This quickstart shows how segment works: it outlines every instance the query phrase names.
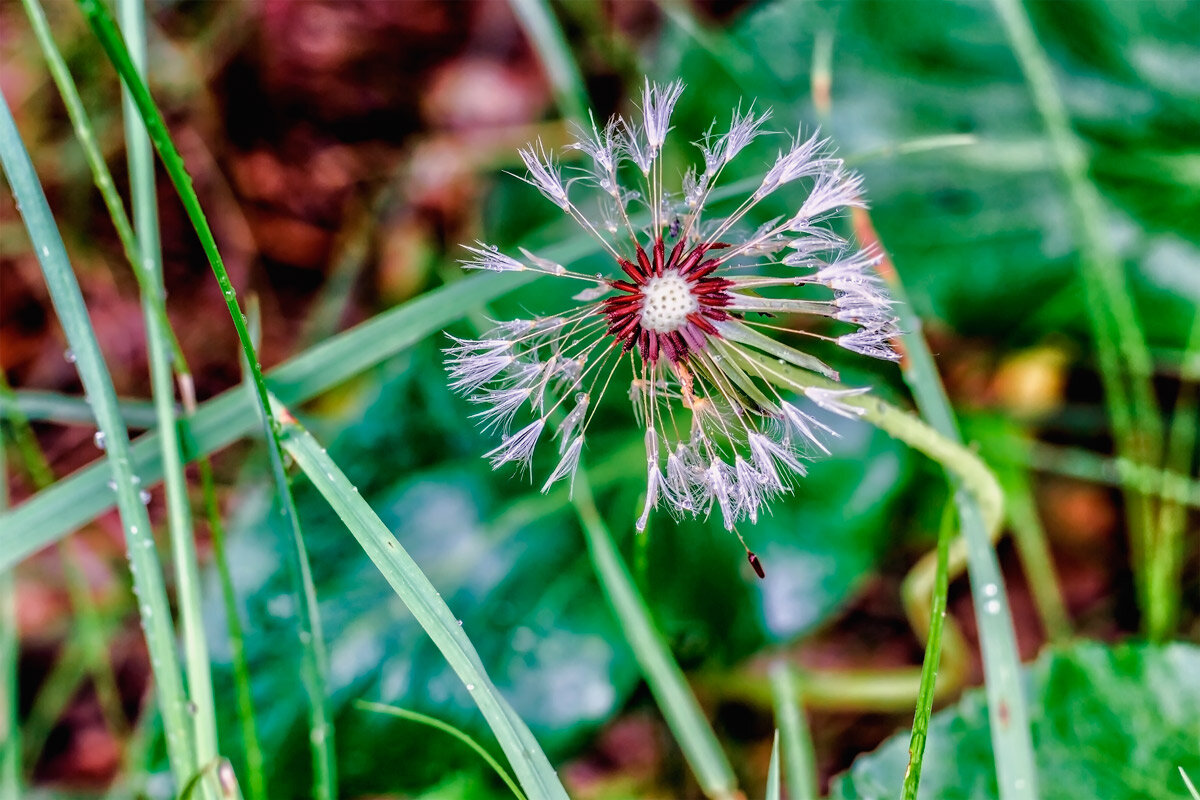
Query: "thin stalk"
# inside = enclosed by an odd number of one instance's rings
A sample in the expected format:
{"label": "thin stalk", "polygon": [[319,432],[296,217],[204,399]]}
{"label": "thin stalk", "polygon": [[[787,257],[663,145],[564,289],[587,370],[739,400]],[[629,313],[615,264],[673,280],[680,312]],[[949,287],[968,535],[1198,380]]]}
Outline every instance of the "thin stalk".
{"label": "thin stalk", "polygon": [[[7,419],[18,415],[31,421],[50,422],[62,425],[81,425],[92,427],[95,423],[93,413],[84,398],[56,392],[20,389],[7,396],[0,396],[0,418]],[[137,400],[118,399],[119,412],[126,427],[132,429],[146,429],[154,427],[156,422],[156,413],[152,402]]]}
{"label": "thin stalk", "polygon": [[213,549],[213,557],[221,587],[231,654],[238,718],[248,773],[249,796],[251,800],[266,800],[265,759],[258,734],[250,680],[250,671],[245,648],[245,641],[238,601],[231,576],[225,544],[225,532],[220,513],[211,465],[207,459],[201,459],[199,463],[200,481]]}
{"label": "thin stalk", "polygon": [[1004,490],[1009,524],[1027,582],[1048,640],[1052,643],[1064,643],[1071,635],[1071,624],[1048,545],[1046,533],[1038,513],[1031,484],[1027,473],[1018,466],[997,471],[998,478]]}
{"label": "thin stalk", "polygon": [[[1153,640],[1165,640],[1173,635],[1177,627],[1181,600],[1181,577],[1187,514],[1183,504],[1174,501],[1160,503],[1157,530],[1157,539],[1150,553],[1149,578],[1149,592],[1151,599],[1147,623],[1147,636]],[[1190,475],[1193,469],[1200,415],[1197,411],[1197,385],[1200,381],[1200,312],[1194,319],[1180,371],[1180,384],[1167,437],[1163,462],[1164,472]],[[1164,477],[1163,490],[1167,489],[1167,481]]]}
{"label": "thin stalk", "polygon": [[621,624],[622,632],[665,719],[705,794],[711,798],[733,798],[738,796],[736,779],[716,737],[686,679],[655,626],[644,600],[637,592],[629,573],[595,504],[585,470],[581,468],[575,476],[573,501],[585,535],[590,556],[604,595]]}
{"label": "thin stalk", "polygon": [[[57,550],[71,607],[76,613],[78,622],[72,633],[81,643],[86,676],[91,678],[104,719],[111,733],[121,740],[128,735],[128,722],[121,704],[120,694],[107,650],[107,630],[83,569],[69,539],[57,542]],[[14,440],[19,443],[18,449],[24,469],[36,489],[43,489],[54,483],[54,473],[27,419],[17,410],[9,419],[9,429]],[[0,370],[0,398],[11,398],[13,393],[5,375]]]}
{"label": "thin stalk", "polygon": [[[18,671],[20,651],[20,637],[17,629],[15,569],[0,570],[0,795],[15,798],[21,795],[21,735],[18,704],[19,700]],[[10,503],[5,438],[0,436],[0,510],[6,509]]]}
{"label": "thin stalk", "polygon": [[288,550],[289,569],[300,599],[297,617],[301,649],[301,675],[310,703],[310,739],[314,768],[314,796],[320,800],[332,800],[336,793],[336,774],[332,723],[327,706],[327,659],[311,572],[283,463],[278,424],[273,415],[263,374],[234,288],[182,158],[169,135],[166,125],[108,11],[100,0],[76,0],[98,40],[116,69],[175,188],[223,294],[250,376],[260,421],[264,430],[272,473],[279,501],[278,510],[290,530],[293,547]]}
{"label": "thin stalk", "polygon": [[769,679],[774,699],[775,722],[782,742],[783,763],[787,766],[784,771],[789,800],[819,800],[819,792],[815,753],[805,707],[805,694],[791,665],[783,660],[778,660],[769,669]]}
{"label": "thin stalk", "polygon": [[482,759],[501,779],[519,800],[526,800],[525,796],[508,772],[486,749],[467,733],[452,725],[436,718],[413,711],[384,704],[359,700],[354,703],[356,708],[407,720],[433,728],[457,739],[466,745]]}
{"label": "thin stalk", "polygon": [[[1088,173],[1088,160],[1082,143],[1073,132],[1066,107],[1056,86],[1047,55],[1039,43],[1022,0],[993,0],[1048,136],[1065,185],[1081,250],[1081,268],[1086,303],[1096,342],[1107,404],[1113,425],[1118,453],[1132,461],[1152,465],[1159,463],[1164,427],[1152,383],[1153,365],[1120,262],[1106,234],[1102,200]],[[1148,592],[1148,568],[1156,523],[1151,499],[1137,489],[1135,484],[1125,482],[1134,571],[1146,624],[1162,617],[1161,599]]]}
{"label": "thin stalk", "polygon": [[283,426],[281,430],[287,451],[340,518],[374,564],[434,643],[463,683],[491,728],[530,800],[566,800],[565,790],[533,735],[500,694],[486,672],[476,650],[436,589],[321,446],[285,409],[279,407]]}
{"label": "thin stalk", "polygon": [[[989,714],[1001,800],[1017,800],[1036,795],[1036,777],[1027,711],[1019,680],[1019,660],[1006,593],[991,539],[1003,520],[1003,496],[993,475],[977,456],[963,445],[936,372],[918,371],[926,356],[931,367],[933,362],[918,328],[903,323],[907,355],[906,374],[923,415],[931,420],[928,424],[868,394],[843,398],[844,403],[861,409],[865,420],[937,461],[946,471],[954,487],[981,644],[989,705],[993,712]],[[745,356],[756,364],[761,374],[776,376],[781,386],[799,391],[812,385],[835,389],[837,385],[756,352]],[[900,296],[900,309],[908,309]]]}
{"label": "thin stalk", "polygon": [[921,673],[921,681],[909,748],[909,762],[905,774],[902,789],[902,800],[916,800],[935,694],[935,686],[942,649],[942,635],[946,612],[949,582],[949,560],[950,542],[954,535],[954,504],[947,504],[938,536],[937,547],[937,568],[935,586],[931,607],[929,632]]}
{"label": "thin stalk", "polygon": [[1021,455],[1025,460],[1021,463],[1034,469],[1052,474],[1107,486],[1120,487],[1125,480],[1136,483],[1139,490],[1156,496],[1167,502],[1179,504],[1193,509],[1200,508],[1200,482],[1183,473],[1134,463],[1120,458],[1112,458],[1079,448],[1060,447],[1033,441]]}
{"label": "thin stalk", "polygon": [[[141,285],[141,304],[145,324],[152,389],[163,463],[167,522],[175,572],[176,588],[197,764],[208,764],[218,757],[216,719],[209,652],[205,635],[198,560],[195,544],[193,521],[175,411],[175,398],[169,342],[174,339],[166,313],[153,151],[127,90],[123,94],[124,125],[134,222],[143,261],[133,268],[144,272],[145,280]],[[117,7],[130,48],[131,60],[140,74],[146,75],[146,24],[142,0],[118,0]],[[202,788],[206,797],[218,789],[207,780]]]}
{"label": "thin stalk", "polygon": [[779,751],[780,739],[780,733],[777,729],[774,734],[765,790],[765,800],[781,800],[782,794]]}
{"label": "thin stalk", "polygon": [[559,107],[563,114],[578,124],[584,124],[588,118],[587,111],[589,104],[585,85],[561,28],[554,17],[547,0],[509,0],[509,5],[531,42],[549,79]]}
{"label": "thin stalk", "polygon": [[104,441],[125,535],[133,579],[163,719],[169,758],[177,780],[182,781],[194,771],[195,761],[185,695],[175,649],[175,634],[161,569],[146,509],[141,502],[127,433],[120,420],[112,383],[94,334],[81,292],[38,178],[18,132],[6,101],[0,100],[0,157],[41,265],[54,307],[64,330],[86,393],[92,404]]}

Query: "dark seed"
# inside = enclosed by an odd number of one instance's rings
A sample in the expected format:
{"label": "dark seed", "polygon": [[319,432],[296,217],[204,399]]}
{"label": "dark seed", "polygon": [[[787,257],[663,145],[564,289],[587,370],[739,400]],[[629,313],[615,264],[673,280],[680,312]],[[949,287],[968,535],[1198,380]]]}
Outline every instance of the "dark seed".
{"label": "dark seed", "polygon": [[755,553],[747,550],[747,557],[750,564],[759,578],[761,579],[765,579],[765,571],[760,560]]}

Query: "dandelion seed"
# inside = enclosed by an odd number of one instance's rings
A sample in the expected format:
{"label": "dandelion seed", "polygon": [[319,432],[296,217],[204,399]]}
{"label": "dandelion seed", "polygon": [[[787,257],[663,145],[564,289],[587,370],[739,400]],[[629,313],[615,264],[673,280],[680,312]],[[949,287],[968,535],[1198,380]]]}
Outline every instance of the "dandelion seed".
{"label": "dandelion seed", "polygon": [[[863,413],[850,399],[865,390],[814,388],[780,379],[799,370],[837,380],[837,372],[803,348],[804,336],[817,336],[859,355],[893,361],[897,322],[886,290],[874,272],[879,254],[859,248],[828,226],[830,218],[849,207],[863,206],[861,179],[848,170],[817,134],[795,137],[768,167],[760,183],[728,215],[711,217],[707,201],[724,168],[765,132],[771,110],[734,110],[723,133],[715,124],[697,140],[702,161],[685,173],[679,193],[665,190],[661,155],[683,83],[645,84],[639,120],[614,119],[573,129],[577,140],[566,147],[584,160],[565,170],[538,140],[519,152],[529,174],[523,178],[597,239],[613,265],[607,274],[594,274],[522,250],[516,258],[480,241],[466,247],[465,267],[499,272],[532,271],[581,284],[569,307],[551,316],[500,322],[479,340],[454,339],[446,351],[451,387],[481,407],[474,415],[484,429],[504,434],[502,442],[485,455],[495,468],[511,463],[528,472],[544,429],[551,427],[557,461],[541,488],[545,492],[561,480],[573,484],[594,415],[609,388],[628,396],[645,439],[647,491],[636,525],[642,531],[657,507],[677,516],[714,514],[732,532],[741,520],[756,521],[776,496],[788,492],[835,431],[782,395],[779,384],[792,385],[819,408],[852,419]],[[793,211],[766,222],[750,223],[749,214],[761,200],[789,185],[800,195]],[[586,190],[599,196],[599,214],[572,197]],[[511,435],[507,432],[523,412],[534,419]],[[747,548],[748,560],[762,578],[762,564]],[[800,317],[822,318],[817,326],[800,323]]]}

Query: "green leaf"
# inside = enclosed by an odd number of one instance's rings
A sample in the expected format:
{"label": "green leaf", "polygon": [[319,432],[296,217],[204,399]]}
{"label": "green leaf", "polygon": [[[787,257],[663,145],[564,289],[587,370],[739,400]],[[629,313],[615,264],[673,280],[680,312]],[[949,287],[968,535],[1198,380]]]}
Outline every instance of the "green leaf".
{"label": "green leaf", "polygon": [[[1113,648],[1091,642],[1049,652],[1023,671],[1031,703],[1033,731],[1042,800],[1143,800],[1147,798],[1189,798],[1189,791],[1178,770],[1194,774],[1200,771],[1200,754],[1195,747],[1200,730],[1200,647],[1184,644],[1161,646],[1130,644]],[[990,800],[999,796],[992,763],[983,693],[972,690],[954,707],[937,713],[932,720],[919,798],[932,800]],[[895,735],[873,753],[859,758],[845,775],[834,782],[830,800],[869,800],[895,797],[907,764],[908,733]]]}

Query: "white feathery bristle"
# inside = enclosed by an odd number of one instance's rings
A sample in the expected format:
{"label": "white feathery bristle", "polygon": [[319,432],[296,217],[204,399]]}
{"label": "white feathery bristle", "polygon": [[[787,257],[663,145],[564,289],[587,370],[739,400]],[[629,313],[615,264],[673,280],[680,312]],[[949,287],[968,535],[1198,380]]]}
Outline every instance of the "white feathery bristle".
{"label": "white feathery bristle", "polygon": [[841,402],[843,398],[863,395],[869,391],[868,387],[849,389],[824,389],[816,387],[806,387],[804,391],[805,396],[822,408],[833,413],[849,418],[856,418],[865,413],[864,409]]}
{"label": "white feathery bristle", "polygon": [[518,151],[521,158],[529,172],[530,177],[526,181],[537,188],[550,200],[565,210],[571,207],[559,168],[551,155],[547,153],[540,138],[535,143]]}
{"label": "white feathery bristle", "polygon": [[656,429],[647,427],[645,438],[647,461],[647,483],[645,504],[642,512],[636,523],[636,530],[641,533],[647,526],[650,512],[657,505],[662,479],[658,457],[659,453]]}
{"label": "white feathery bristle", "polygon": [[557,466],[546,481],[541,490],[543,494],[547,493],[553,484],[564,477],[570,477],[569,492],[569,497],[573,497],[573,486],[575,474],[579,464],[581,452],[585,437],[581,435],[574,438],[565,450]]}
{"label": "white feathery bristle", "polygon": [[473,269],[482,269],[497,272],[520,271],[527,269],[526,265],[514,259],[499,251],[497,247],[489,245],[480,241],[476,241],[476,246],[463,245],[464,249],[474,254],[475,258],[458,261],[464,268]]}
{"label": "white feathery bristle", "polygon": [[836,438],[838,433],[809,415],[801,411],[791,404],[784,402],[781,407],[785,420],[795,432],[799,434],[802,439],[812,444],[827,455],[831,453],[814,429],[822,431],[826,434]]}
{"label": "white feathery bristle", "polygon": [[802,177],[816,176],[840,164],[839,160],[819,157],[829,141],[819,139],[819,134],[815,133],[806,140],[794,139],[792,148],[785,154],[781,152],[753,196],[755,200],[761,200],[779,187]]}
{"label": "white feathery bristle", "polygon": [[531,462],[536,444],[545,424],[545,420],[539,418],[511,436],[505,436],[501,444],[484,455],[490,460],[494,468],[510,462],[517,462],[523,471],[531,469]]}

